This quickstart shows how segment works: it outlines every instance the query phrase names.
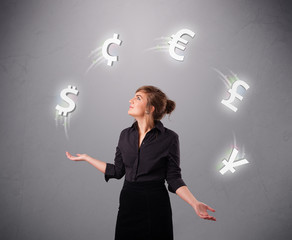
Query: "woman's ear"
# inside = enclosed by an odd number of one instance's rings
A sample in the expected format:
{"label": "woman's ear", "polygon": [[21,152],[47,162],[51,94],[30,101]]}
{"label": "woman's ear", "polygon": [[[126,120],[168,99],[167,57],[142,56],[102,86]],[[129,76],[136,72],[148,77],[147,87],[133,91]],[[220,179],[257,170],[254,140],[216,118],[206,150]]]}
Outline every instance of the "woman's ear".
{"label": "woman's ear", "polygon": [[153,113],[155,109],[155,107],[153,105],[151,108],[151,113]]}

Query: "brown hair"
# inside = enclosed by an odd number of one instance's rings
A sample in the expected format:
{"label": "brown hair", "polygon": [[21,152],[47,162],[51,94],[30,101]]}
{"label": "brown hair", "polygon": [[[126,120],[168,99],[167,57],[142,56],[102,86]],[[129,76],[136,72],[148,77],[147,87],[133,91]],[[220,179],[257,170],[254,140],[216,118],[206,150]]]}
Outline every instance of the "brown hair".
{"label": "brown hair", "polygon": [[150,114],[150,118],[151,117],[153,121],[161,120],[165,115],[166,114],[170,114],[174,110],[176,105],[175,102],[167,98],[167,96],[161,90],[156,87],[147,85],[149,86],[143,86],[137,89],[136,93],[140,91],[141,91],[147,94],[147,103],[146,108],[150,113],[151,106],[154,106],[154,110],[152,114]]}

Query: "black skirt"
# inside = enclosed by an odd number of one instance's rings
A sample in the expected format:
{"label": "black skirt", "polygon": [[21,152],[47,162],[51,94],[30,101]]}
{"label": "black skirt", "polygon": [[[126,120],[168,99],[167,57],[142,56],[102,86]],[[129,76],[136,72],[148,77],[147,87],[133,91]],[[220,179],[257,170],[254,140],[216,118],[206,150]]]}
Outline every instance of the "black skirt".
{"label": "black skirt", "polygon": [[173,231],[172,212],[168,190],[166,188],[164,181],[131,182],[124,180],[124,184],[120,194],[119,203],[119,207],[116,224],[115,233],[115,240],[173,240]]}

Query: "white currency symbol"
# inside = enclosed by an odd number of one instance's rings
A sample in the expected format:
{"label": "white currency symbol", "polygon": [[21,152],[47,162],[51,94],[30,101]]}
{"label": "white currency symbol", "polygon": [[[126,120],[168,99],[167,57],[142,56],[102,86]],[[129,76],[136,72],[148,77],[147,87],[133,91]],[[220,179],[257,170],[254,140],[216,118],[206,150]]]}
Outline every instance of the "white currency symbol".
{"label": "white currency symbol", "polygon": [[241,100],[244,98],[239,94],[237,93],[237,89],[239,86],[243,86],[245,89],[245,90],[249,89],[249,85],[245,82],[241,80],[238,80],[234,82],[232,86],[228,91],[230,94],[230,98],[226,100],[223,99],[221,102],[223,104],[228,107],[235,112],[237,111],[237,108],[231,104],[234,100],[235,98],[239,98],[237,99]]}
{"label": "white currency symbol", "polygon": [[68,113],[73,111],[74,110],[76,106],[73,100],[72,100],[68,97],[67,96],[68,93],[72,93],[73,94],[78,95],[78,91],[79,92],[75,86],[68,85],[68,88],[62,90],[60,94],[61,98],[69,104],[70,105],[66,108],[62,107],[59,105],[57,105],[55,109],[59,111],[59,115],[67,116]]}
{"label": "white currency symbol", "polygon": [[229,158],[229,160],[227,163],[226,159],[223,159],[222,163],[225,165],[220,171],[220,172],[222,175],[228,171],[228,170],[234,173],[235,171],[234,167],[240,166],[245,164],[249,163],[246,159],[242,159],[238,160],[235,162],[234,161],[237,155],[238,151],[236,148],[233,148],[233,150]]}
{"label": "white currency symbol", "polygon": [[107,39],[104,43],[102,49],[102,53],[105,59],[109,60],[108,61],[107,65],[112,67],[113,61],[117,61],[118,59],[118,57],[117,56],[113,56],[109,55],[108,50],[108,49],[110,45],[110,44],[114,43],[120,46],[122,41],[119,38],[118,40],[119,35],[115,33],[114,32],[113,38]]}
{"label": "white currency symbol", "polygon": [[175,48],[178,48],[182,50],[185,50],[185,47],[181,45],[178,44],[178,42],[183,42],[181,43],[187,44],[188,42],[187,40],[180,38],[183,37],[181,36],[186,34],[192,37],[192,39],[195,35],[195,33],[188,29],[180,29],[176,34],[171,36],[172,40],[167,43],[171,46],[169,48],[169,52],[171,56],[171,57],[179,61],[183,61],[184,57],[185,56],[181,56],[175,53]]}

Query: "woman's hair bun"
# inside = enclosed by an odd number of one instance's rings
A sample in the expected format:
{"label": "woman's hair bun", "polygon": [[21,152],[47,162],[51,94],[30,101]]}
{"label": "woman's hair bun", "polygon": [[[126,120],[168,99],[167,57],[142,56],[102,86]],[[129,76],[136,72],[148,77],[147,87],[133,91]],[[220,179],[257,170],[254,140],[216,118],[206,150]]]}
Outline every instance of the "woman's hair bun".
{"label": "woman's hair bun", "polygon": [[169,114],[174,110],[176,105],[175,102],[169,99],[167,99],[167,102],[165,110],[166,113]]}

